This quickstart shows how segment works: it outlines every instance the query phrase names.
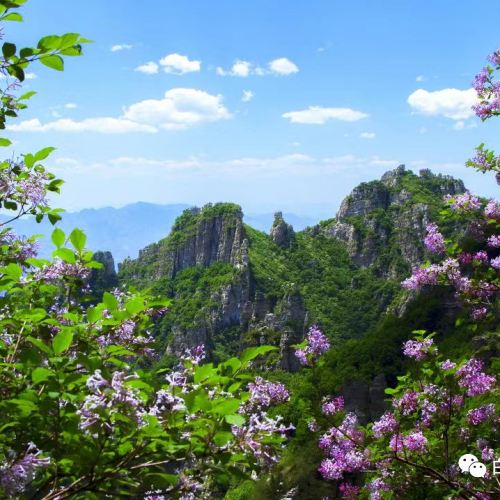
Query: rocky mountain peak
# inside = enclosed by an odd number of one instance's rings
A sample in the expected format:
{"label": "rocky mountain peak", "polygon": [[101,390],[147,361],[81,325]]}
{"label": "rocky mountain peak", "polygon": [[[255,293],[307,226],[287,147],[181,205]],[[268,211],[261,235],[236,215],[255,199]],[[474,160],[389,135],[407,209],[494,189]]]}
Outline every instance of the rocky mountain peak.
{"label": "rocky mountain peak", "polygon": [[270,231],[270,237],[273,242],[277,245],[282,247],[287,248],[291,247],[294,239],[294,231],[292,225],[285,222],[282,212],[279,211],[275,213],[274,221]]}

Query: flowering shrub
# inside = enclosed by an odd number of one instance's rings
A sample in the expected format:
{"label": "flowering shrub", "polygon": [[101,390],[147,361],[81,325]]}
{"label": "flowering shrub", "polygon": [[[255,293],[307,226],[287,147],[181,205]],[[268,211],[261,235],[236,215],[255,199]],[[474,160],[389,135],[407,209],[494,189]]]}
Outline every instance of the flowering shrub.
{"label": "flowering shrub", "polygon": [[[438,494],[440,498],[479,498],[485,500],[500,495],[500,487],[492,478],[492,462],[500,445],[498,426],[500,422],[500,409],[497,404],[499,393],[496,376],[485,372],[482,361],[474,358],[458,364],[442,360],[430,336],[424,338],[420,331],[415,340],[410,340],[403,345],[403,353],[418,362],[415,374],[398,377],[400,382],[397,388],[385,390],[392,397],[391,406],[377,421],[364,427],[359,426],[356,414],[344,412],[342,397],[323,404],[321,412],[312,411],[310,430],[318,435],[318,445],[325,456],[318,470],[325,480],[341,481],[340,490],[345,498],[364,498],[379,499],[393,497],[403,498],[411,493],[415,487],[425,488],[429,496]],[[458,461],[461,456],[468,453],[477,456],[488,467],[485,478],[476,478],[459,470]],[[362,473],[366,480],[363,486],[352,485],[355,472]]]}
{"label": "flowering shrub", "polygon": [[[188,351],[174,370],[162,369],[155,374],[129,368],[138,356],[155,355],[155,340],[148,332],[154,318],[167,313],[171,301],[131,288],[104,293],[102,301],[91,307],[84,304],[93,299],[85,283],[92,268],[102,267],[85,248],[86,235],[77,228],[68,236],[57,227],[52,234],[54,261],[38,259],[36,239],[19,238],[6,226],[0,233],[0,498],[59,500],[70,498],[117,498],[123,496],[154,499],[173,498],[188,500],[204,496],[214,482],[225,483],[235,474],[246,477],[269,468],[277,461],[288,432],[294,427],[282,425],[281,418],[267,416],[268,407],[288,400],[286,387],[244,374],[251,360],[276,348],[264,346],[245,350],[239,359],[233,358],[216,366],[204,362],[203,345]],[[5,224],[30,213],[39,223],[46,215],[54,225],[60,218],[60,209],[51,210],[45,195],[59,191],[60,182],[41,165],[54,148],[47,148],[18,162],[8,161],[0,164],[0,202],[4,208],[18,212]],[[63,56],[78,56],[85,41],[76,34],[44,37],[35,48],[22,48],[17,56],[14,44],[3,43],[0,73],[17,78],[2,94],[0,109],[0,128],[5,128],[5,118],[15,116],[33,92],[17,98],[8,93],[18,88],[27,66],[36,59],[55,70],[63,70]],[[0,0],[0,21],[23,20],[15,9],[26,0]],[[0,139],[0,147],[11,144],[7,139]]]}

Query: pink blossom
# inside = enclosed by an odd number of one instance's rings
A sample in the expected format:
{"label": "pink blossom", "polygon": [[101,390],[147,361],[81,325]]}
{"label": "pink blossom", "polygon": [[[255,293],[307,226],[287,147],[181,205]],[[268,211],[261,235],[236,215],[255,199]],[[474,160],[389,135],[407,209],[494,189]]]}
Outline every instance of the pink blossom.
{"label": "pink blossom", "polygon": [[472,396],[477,396],[491,391],[496,386],[496,380],[495,376],[487,375],[480,371],[483,365],[483,361],[473,358],[465,364],[457,371],[456,375],[460,387],[466,388],[467,395]]}
{"label": "pink blossom", "polygon": [[424,241],[428,249],[433,253],[437,254],[441,254],[445,252],[446,248],[443,236],[439,231],[437,224],[432,223],[427,226],[427,235]]}
{"label": "pink blossom", "polygon": [[477,209],[481,207],[481,202],[479,198],[473,195],[467,190],[464,194],[451,196],[452,195],[447,195],[444,197],[444,201],[450,203],[450,207],[455,210],[468,210],[468,211]]}
{"label": "pink blossom", "polygon": [[379,438],[386,433],[391,433],[395,431],[397,427],[397,422],[394,413],[389,412],[385,412],[382,416],[379,421],[375,422],[372,428],[375,437]]}
{"label": "pink blossom", "polygon": [[296,349],[295,355],[297,356],[301,364],[308,365],[317,361],[317,359],[327,351],[330,347],[330,343],[327,337],[321,332],[317,326],[314,326],[310,328],[307,338],[306,338],[308,345],[301,349]]}
{"label": "pink blossom", "polygon": [[403,344],[403,353],[407,356],[415,359],[418,361],[420,361],[430,354],[437,355],[437,348],[432,351],[430,349],[433,344],[433,339],[427,338],[422,341],[411,340]]}
{"label": "pink blossom", "polygon": [[344,406],[344,401],[343,397],[337,397],[332,400],[328,401],[323,404],[322,409],[323,414],[328,415],[332,415],[338,412],[343,410]]}

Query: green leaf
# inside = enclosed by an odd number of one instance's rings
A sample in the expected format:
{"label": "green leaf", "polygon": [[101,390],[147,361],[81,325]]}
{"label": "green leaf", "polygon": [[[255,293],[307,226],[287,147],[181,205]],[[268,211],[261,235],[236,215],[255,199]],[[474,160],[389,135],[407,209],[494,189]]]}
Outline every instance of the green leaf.
{"label": "green leaf", "polygon": [[147,485],[148,487],[151,486],[155,488],[166,488],[170,486],[172,487],[176,486],[178,480],[178,476],[170,474],[158,473],[150,473],[144,478],[143,483]]}
{"label": "green leaf", "polygon": [[239,399],[227,399],[220,403],[214,407],[212,411],[217,414],[221,416],[225,416],[236,412],[240,406],[241,402]]}
{"label": "green leaf", "polygon": [[64,69],[64,62],[62,58],[60,56],[56,55],[49,55],[40,58],[39,61],[46,66],[52,69],[59,71],[63,71]]}
{"label": "green leaf", "polygon": [[55,228],[53,232],[52,231],[51,239],[54,244],[58,249],[63,246],[66,239],[65,233],[60,229],[59,228]]}
{"label": "green leaf", "polygon": [[240,427],[244,425],[246,421],[245,417],[241,415],[235,414],[231,414],[233,415],[226,415],[225,418],[226,422],[230,424],[235,426]]}
{"label": "green leaf", "polygon": [[[240,368],[242,363],[239,359],[234,357],[235,358],[231,358],[220,365],[221,368],[228,368],[229,374],[232,375]],[[224,370],[224,373],[227,374],[227,371]]]}
{"label": "green leaf", "polygon": [[50,35],[52,36],[46,36],[39,40],[38,45],[37,47],[45,52],[57,49],[58,48],[61,41],[61,37],[54,35]]}
{"label": "green leaf", "polygon": [[18,98],[18,100],[25,100],[29,99],[34,95],[38,93],[34,91],[33,91],[29,91]]}
{"label": "green leaf", "polygon": [[11,43],[5,42],[2,47],[2,52],[5,59],[7,60],[16,53],[16,45]]}
{"label": "green leaf", "polygon": [[98,309],[94,307],[89,307],[86,312],[87,318],[87,319],[90,323],[94,323],[100,319],[102,318],[102,310]]}
{"label": "green leaf", "polygon": [[75,228],[70,235],[70,240],[76,250],[80,252],[84,249],[86,241],[86,237],[83,231],[80,230]]}
{"label": "green leaf", "polygon": [[220,446],[220,447],[225,445],[232,439],[233,435],[231,432],[227,431],[218,431],[213,438],[214,443],[218,446]]}
{"label": "green leaf", "polygon": [[63,50],[76,44],[80,35],[76,33],[67,33],[61,37],[61,40],[58,48],[62,50]]}
{"label": "green leaf", "polygon": [[88,262],[83,266],[89,268],[100,269],[104,268],[104,265],[101,263],[94,261],[90,261],[92,262]]}
{"label": "green leaf", "polygon": [[67,350],[71,344],[73,339],[73,335],[71,331],[66,329],[58,333],[54,338],[52,344],[55,354],[60,354]]}
{"label": "green leaf", "polygon": [[51,147],[47,147],[37,152],[34,156],[35,163],[41,161],[45,159],[49,156],[51,152],[55,150],[57,148]]}
{"label": "green leaf", "polygon": [[138,314],[136,313],[143,311],[145,308],[144,301],[145,300],[139,297],[128,302],[125,306],[126,310],[131,314]]}
{"label": "green leaf", "polygon": [[44,344],[41,340],[33,338],[34,337],[27,337],[27,340],[34,345],[47,354],[51,355],[54,354],[53,350],[48,346]]}
{"label": "green leaf", "polygon": [[10,265],[9,263],[6,269],[6,274],[13,279],[17,281],[21,278],[22,274],[22,269],[20,265],[11,263]]}
{"label": "green leaf", "polygon": [[46,317],[47,313],[43,308],[36,308],[32,309],[22,309],[15,313],[14,317],[20,321],[26,321],[32,323],[37,323],[41,321]]}
{"label": "green leaf", "polygon": [[35,369],[32,373],[32,380],[34,384],[36,384],[47,379],[52,376],[55,375],[52,371],[45,368],[40,367]]}
{"label": "green leaf", "polygon": [[107,292],[104,292],[103,297],[103,302],[106,306],[109,311],[111,311],[116,310],[118,306],[118,302],[115,296],[114,295]]}
{"label": "green leaf", "polygon": [[61,221],[61,216],[56,213],[53,211],[52,211],[47,214],[48,218],[52,225],[55,225],[60,219]]}
{"label": "green leaf", "polygon": [[210,363],[199,366],[197,366],[196,369],[194,376],[194,380],[195,384],[198,384],[212,373],[213,367],[213,363]]}
{"label": "green leaf", "polygon": [[262,355],[268,352],[273,351],[278,349],[277,347],[267,346],[259,346],[261,347],[248,348],[244,350],[240,358],[242,363],[244,363],[253,359],[260,355]]}
{"label": "green leaf", "polygon": [[76,264],[76,257],[74,251],[70,249],[66,248],[61,248],[53,252],[53,255],[60,257],[63,261],[72,264]]}
{"label": "green leaf", "polygon": [[3,17],[2,16],[1,21],[14,21],[21,22],[23,21],[23,17],[19,13],[13,12],[14,13],[9,13]]}
{"label": "green leaf", "polygon": [[9,140],[4,138],[0,138],[0,147],[6,147],[11,145],[13,143]]}

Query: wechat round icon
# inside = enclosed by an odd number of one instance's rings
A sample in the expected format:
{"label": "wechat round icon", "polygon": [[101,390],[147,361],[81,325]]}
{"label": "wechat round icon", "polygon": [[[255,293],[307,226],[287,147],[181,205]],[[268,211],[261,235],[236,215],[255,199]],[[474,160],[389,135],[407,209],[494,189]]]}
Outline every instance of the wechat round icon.
{"label": "wechat round icon", "polygon": [[469,468],[473,463],[478,462],[478,460],[474,455],[470,454],[466,454],[462,456],[461,456],[458,462],[458,464],[462,472],[469,472]]}

